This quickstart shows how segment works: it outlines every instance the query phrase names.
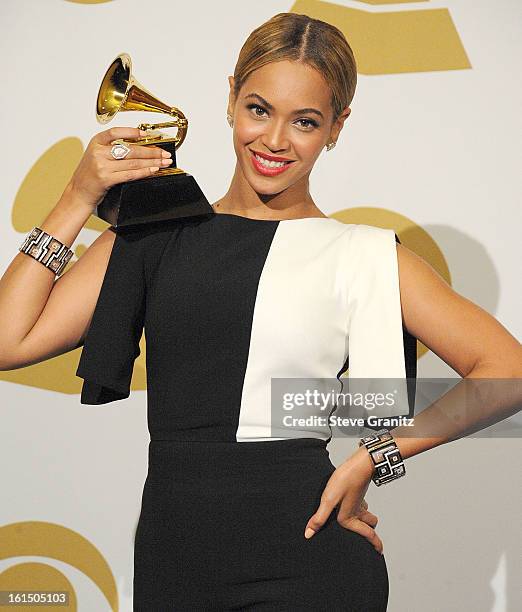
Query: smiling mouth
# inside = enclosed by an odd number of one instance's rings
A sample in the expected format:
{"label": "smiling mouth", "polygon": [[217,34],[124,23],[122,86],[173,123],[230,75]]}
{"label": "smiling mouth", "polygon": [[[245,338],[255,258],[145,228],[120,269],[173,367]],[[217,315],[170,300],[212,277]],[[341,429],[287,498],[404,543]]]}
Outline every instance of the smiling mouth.
{"label": "smiling mouth", "polygon": [[256,170],[265,175],[271,175],[278,174],[288,168],[292,164],[294,160],[284,161],[270,161],[264,158],[250,150],[251,155],[253,164]]}

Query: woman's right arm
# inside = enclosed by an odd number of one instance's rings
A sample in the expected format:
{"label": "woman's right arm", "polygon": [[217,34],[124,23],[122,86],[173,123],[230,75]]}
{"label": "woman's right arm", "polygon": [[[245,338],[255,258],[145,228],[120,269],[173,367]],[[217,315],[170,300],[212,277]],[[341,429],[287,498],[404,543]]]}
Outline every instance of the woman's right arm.
{"label": "woman's right arm", "polygon": [[[69,351],[81,345],[92,316],[102,284],[115,235],[111,230],[105,230],[92,244],[77,262],[55,281],[55,273],[24,253],[17,254],[0,280],[0,370],[11,370],[37,363]],[[92,208],[83,204],[68,186],[58,203],[45,220],[39,227],[67,245],[71,245],[92,213]]]}
{"label": "woman's right arm", "polygon": [[[19,252],[13,259],[0,280],[0,370],[11,370],[31,365],[70,351],[82,345],[90,324],[100,292],[116,234],[108,228],[94,241],[77,262],[56,280],[53,272],[27,254]],[[161,166],[162,150],[157,147],[132,146],[130,155],[124,160],[113,160],[109,157],[110,143],[119,138],[134,138],[140,135],[138,128],[112,128],[96,135],[91,141],[76,171],[57,204],[39,227],[70,247],[109,187],[117,183],[147,177]]]}

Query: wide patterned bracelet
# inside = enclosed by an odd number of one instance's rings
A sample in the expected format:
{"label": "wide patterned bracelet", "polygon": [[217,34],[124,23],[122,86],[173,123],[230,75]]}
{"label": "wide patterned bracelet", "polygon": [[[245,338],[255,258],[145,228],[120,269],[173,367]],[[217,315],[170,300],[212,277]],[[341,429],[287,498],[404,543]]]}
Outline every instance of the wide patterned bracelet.
{"label": "wide patterned bracelet", "polygon": [[56,276],[60,276],[73,254],[72,250],[57,239],[38,227],[34,227],[26,236],[22,244],[18,250],[32,257],[54,272]]}
{"label": "wide patterned bracelet", "polygon": [[400,477],[405,475],[405,466],[399,450],[391,434],[386,429],[382,429],[371,435],[361,438],[359,442],[359,447],[365,445],[375,466],[374,473],[372,477],[373,482],[378,486],[385,484]]}

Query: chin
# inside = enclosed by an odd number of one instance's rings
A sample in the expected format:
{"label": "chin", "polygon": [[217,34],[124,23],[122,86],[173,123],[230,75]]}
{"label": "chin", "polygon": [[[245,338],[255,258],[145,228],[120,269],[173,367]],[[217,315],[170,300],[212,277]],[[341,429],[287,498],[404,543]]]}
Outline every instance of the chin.
{"label": "chin", "polygon": [[283,191],[292,185],[296,181],[289,182],[288,179],[283,180],[283,177],[262,177],[249,169],[247,173],[243,168],[243,175],[248,183],[255,192],[261,195],[275,195]]}
{"label": "chin", "polygon": [[276,184],[265,184],[261,181],[256,181],[252,182],[248,181],[253,190],[257,193],[261,195],[275,195],[287,189],[288,185],[287,184],[276,186]]}
{"label": "chin", "polygon": [[290,186],[287,184],[282,184],[276,185],[275,183],[271,184],[263,184],[263,181],[248,181],[253,190],[258,194],[267,196],[270,195],[277,195],[285,190]]}

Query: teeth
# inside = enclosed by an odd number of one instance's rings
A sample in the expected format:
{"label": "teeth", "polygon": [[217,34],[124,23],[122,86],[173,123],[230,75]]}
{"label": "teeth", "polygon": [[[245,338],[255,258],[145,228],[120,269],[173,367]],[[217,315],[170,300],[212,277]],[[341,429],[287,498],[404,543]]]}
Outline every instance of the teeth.
{"label": "teeth", "polygon": [[269,161],[263,158],[256,154],[255,153],[255,157],[263,166],[271,168],[277,167],[281,167],[285,165],[290,162],[283,162]]}

